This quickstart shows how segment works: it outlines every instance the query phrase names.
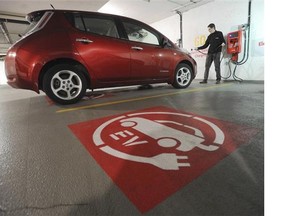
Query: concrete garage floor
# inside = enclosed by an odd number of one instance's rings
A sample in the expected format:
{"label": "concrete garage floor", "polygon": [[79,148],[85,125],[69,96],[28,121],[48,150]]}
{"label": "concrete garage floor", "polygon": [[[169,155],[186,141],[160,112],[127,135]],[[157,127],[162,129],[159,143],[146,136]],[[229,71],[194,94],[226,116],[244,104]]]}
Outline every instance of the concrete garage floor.
{"label": "concrete garage floor", "polygon": [[[196,79],[188,89],[176,90],[168,85],[156,85],[153,89],[139,90],[135,87],[89,92],[87,97],[78,104],[66,106],[55,105],[43,94],[38,95],[33,92],[13,89],[6,85],[0,86],[0,215],[40,215],[140,215],[239,216],[251,216],[264,215],[264,84],[257,82],[225,82],[217,86],[212,81],[206,85],[200,85]],[[187,144],[185,150],[171,148],[181,139],[188,142],[190,138],[194,140],[207,140],[206,147],[196,144],[192,147]],[[157,164],[147,163],[153,157],[158,153],[169,153],[171,159],[161,161]],[[159,146],[147,145],[155,141],[150,137],[167,137],[169,133],[173,139],[156,141],[166,150],[160,152]],[[139,127],[132,130],[132,124],[127,118],[139,119]],[[120,150],[109,154],[103,150],[108,146]],[[177,165],[173,168],[173,156],[177,155]],[[122,148],[129,149],[124,156],[119,152]],[[119,146],[118,140],[122,140],[125,147]]]}

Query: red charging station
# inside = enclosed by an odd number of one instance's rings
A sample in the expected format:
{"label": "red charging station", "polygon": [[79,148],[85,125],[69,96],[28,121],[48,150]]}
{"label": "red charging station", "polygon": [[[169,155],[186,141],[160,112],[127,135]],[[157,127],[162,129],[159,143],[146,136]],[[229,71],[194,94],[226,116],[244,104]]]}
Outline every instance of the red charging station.
{"label": "red charging station", "polygon": [[238,31],[228,33],[227,36],[227,53],[232,54],[232,56],[231,60],[233,61],[237,61],[238,59],[238,53],[242,52],[241,51],[242,41],[242,30],[238,30]]}

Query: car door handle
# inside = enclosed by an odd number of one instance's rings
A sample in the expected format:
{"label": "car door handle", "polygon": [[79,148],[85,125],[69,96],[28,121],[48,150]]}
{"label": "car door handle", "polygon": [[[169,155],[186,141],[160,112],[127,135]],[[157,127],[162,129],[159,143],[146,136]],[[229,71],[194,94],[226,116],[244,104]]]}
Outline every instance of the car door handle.
{"label": "car door handle", "polygon": [[88,43],[92,43],[93,41],[86,38],[76,38],[76,42]]}
{"label": "car door handle", "polygon": [[135,50],[139,50],[140,51],[144,49],[141,47],[136,46],[132,46],[131,49]]}

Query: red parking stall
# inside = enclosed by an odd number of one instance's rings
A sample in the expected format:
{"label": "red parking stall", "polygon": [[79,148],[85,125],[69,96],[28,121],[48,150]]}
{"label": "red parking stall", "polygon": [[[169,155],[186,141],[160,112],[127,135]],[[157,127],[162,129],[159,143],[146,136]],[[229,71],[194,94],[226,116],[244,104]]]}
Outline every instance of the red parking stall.
{"label": "red parking stall", "polygon": [[166,107],[155,107],[151,108],[79,123],[68,126],[86,148],[97,162],[105,171],[119,188],[124,192],[131,202],[135,204],[139,210],[143,213],[149,210],[205,172],[205,171],[214,166],[224,158],[230,154],[241,145],[247,143],[248,140],[258,132],[258,129],[249,127],[242,126],[216,119],[198,115],[193,113],[184,112]]}

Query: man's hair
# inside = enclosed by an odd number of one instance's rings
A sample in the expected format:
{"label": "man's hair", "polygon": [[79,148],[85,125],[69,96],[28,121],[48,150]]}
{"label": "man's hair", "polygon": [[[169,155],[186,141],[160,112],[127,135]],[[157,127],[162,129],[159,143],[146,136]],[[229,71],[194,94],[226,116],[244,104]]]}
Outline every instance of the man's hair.
{"label": "man's hair", "polygon": [[216,24],[212,23],[208,25],[209,28],[213,28],[216,29],[215,25]]}

